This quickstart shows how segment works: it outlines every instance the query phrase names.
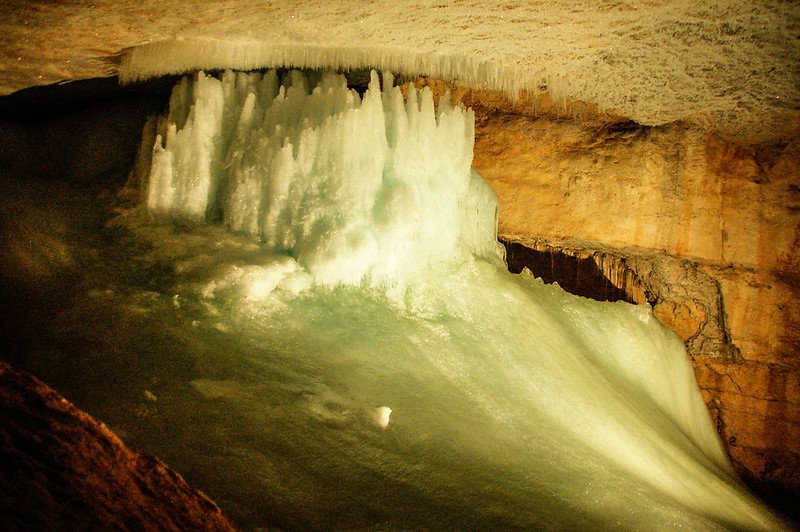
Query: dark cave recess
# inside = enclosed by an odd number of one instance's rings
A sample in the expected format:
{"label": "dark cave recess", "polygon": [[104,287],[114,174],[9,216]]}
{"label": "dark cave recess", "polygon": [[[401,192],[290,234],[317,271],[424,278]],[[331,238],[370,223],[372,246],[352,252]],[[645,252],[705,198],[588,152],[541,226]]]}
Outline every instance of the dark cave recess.
{"label": "dark cave recess", "polygon": [[545,249],[533,249],[522,244],[500,238],[500,241],[506,249],[506,259],[509,271],[516,274],[520,273],[524,268],[528,268],[534,276],[549,284],[556,283],[569,293],[599,301],[623,301],[634,304],[655,303],[638,282],[634,273],[620,260],[616,268],[622,271],[616,276],[623,280],[621,287],[614,283],[598,264],[594,256],[566,252],[549,246]]}

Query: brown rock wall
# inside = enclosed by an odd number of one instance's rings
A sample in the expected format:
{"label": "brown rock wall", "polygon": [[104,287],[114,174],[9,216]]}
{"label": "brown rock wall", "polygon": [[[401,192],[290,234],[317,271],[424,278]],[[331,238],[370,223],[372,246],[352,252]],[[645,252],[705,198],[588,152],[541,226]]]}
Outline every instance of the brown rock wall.
{"label": "brown rock wall", "polygon": [[2,529],[10,530],[234,530],[234,526],[215,504],[203,494],[187,485],[182,477],[157,458],[129,449],[104,425],[80,410],[42,382],[0,361],[0,495],[0,513],[3,517]]}
{"label": "brown rock wall", "polygon": [[695,362],[697,378],[733,463],[745,479],[766,497],[783,506],[797,518],[797,498],[800,481],[800,426],[797,413],[800,400],[800,373],[782,367],[760,363],[724,364],[708,359]]}
{"label": "brown rock wall", "polygon": [[[649,129],[610,116],[590,115],[577,120],[531,106],[521,112],[504,112],[502,105],[464,93],[476,110],[475,165],[499,196],[501,237],[520,242],[536,242],[567,249],[600,250],[623,257],[657,295],[654,313],[684,340],[695,363],[698,380],[735,465],[755,485],[776,487],[794,497],[800,496],[800,318],[800,245],[800,140],[768,146],[741,146],[701,129],[680,123]],[[679,261],[671,267],[660,256]]]}

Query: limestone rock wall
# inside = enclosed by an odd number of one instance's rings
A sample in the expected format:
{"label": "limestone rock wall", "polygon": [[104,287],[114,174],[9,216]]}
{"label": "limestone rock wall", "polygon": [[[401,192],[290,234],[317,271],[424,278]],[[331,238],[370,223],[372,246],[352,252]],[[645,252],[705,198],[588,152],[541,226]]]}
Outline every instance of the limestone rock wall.
{"label": "limestone rock wall", "polygon": [[589,254],[599,250],[623,258],[656,293],[655,315],[683,338],[693,359],[698,381],[736,467],[751,483],[790,497],[800,496],[800,307],[797,303],[800,290],[800,140],[746,147],[681,122],[654,128],[643,127],[614,116],[594,113],[584,105],[562,106],[503,104],[492,96],[464,90],[458,96],[476,109],[476,139],[474,164],[499,196],[501,237],[513,241]]}

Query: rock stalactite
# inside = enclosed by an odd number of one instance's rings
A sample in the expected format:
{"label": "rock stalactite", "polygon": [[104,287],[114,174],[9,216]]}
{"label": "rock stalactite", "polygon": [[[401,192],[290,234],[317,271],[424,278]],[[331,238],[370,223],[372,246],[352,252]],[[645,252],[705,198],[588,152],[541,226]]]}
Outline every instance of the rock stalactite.
{"label": "rock stalactite", "polygon": [[552,246],[540,240],[528,241],[528,246],[516,242],[501,240],[506,249],[506,260],[511,273],[520,273],[525,267],[546,283],[557,283],[568,292],[600,301],[623,301],[635,304],[650,303],[651,299],[632,270],[625,264],[625,259],[619,256],[596,251],[588,251]]}

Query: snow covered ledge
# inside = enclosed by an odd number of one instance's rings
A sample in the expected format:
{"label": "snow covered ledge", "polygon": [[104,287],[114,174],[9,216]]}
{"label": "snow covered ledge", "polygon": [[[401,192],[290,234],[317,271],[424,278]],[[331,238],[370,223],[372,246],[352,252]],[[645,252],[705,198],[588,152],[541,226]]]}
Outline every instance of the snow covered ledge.
{"label": "snow covered ledge", "polygon": [[271,68],[329,69],[344,71],[368,68],[388,71],[410,77],[423,75],[450,81],[458,85],[502,91],[514,99],[522,90],[536,91],[545,83],[550,92],[561,93],[557,88],[563,85],[563,80],[542,71],[528,72],[479,59],[472,55],[440,53],[421,49],[363,45],[339,46],[305,43],[277,44],[269,41],[227,40],[212,38],[175,38],[128,48],[122,52],[118,74],[120,81],[124,84],[166,75],[182,74],[198,70],[218,70],[227,69],[243,71]]}
{"label": "snow covered ledge", "polygon": [[[334,45],[322,42],[276,42],[269,39],[202,37],[181,36],[125,48],[119,54],[118,79],[124,84],[170,75],[184,74],[199,70],[232,70],[245,71],[275,68],[328,69],[343,72],[362,69],[378,69],[409,78],[422,76],[446,81],[450,86],[503,93],[512,106],[523,94],[525,99],[535,99],[543,94],[558,107],[590,104],[600,113],[610,113],[646,126],[657,126],[679,121],[686,121],[746,144],[756,144],[796,136],[798,111],[788,104],[796,96],[791,88],[765,85],[761,80],[757,86],[731,86],[721,80],[713,80],[717,88],[709,94],[709,85],[697,72],[709,72],[704,64],[662,65],[664,57],[661,51],[650,59],[657,62],[649,65],[651,51],[643,50],[640,58],[636,53],[637,46],[616,52],[612,41],[609,49],[615,56],[622,52],[619,63],[596,60],[587,64],[584,60],[566,63],[547,60],[545,55],[527,63],[499,60],[491,54],[475,53],[450,46],[420,46],[415,41],[408,45],[363,43]],[[722,78],[737,74],[726,70]],[[718,46],[712,43],[711,48],[717,56]]]}

